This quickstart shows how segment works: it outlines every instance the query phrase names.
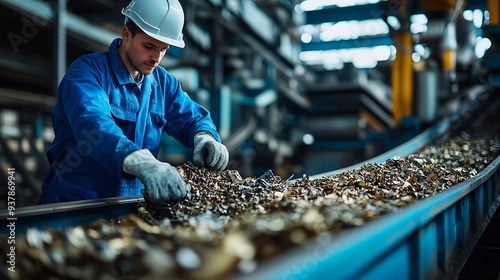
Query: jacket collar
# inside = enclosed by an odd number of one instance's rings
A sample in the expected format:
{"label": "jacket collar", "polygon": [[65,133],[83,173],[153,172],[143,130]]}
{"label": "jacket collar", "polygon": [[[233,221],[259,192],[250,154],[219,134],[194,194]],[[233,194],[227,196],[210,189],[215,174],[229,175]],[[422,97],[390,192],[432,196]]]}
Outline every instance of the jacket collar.
{"label": "jacket collar", "polygon": [[108,51],[110,56],[111,67],[113,71],[116,78],[120,85],[131,83],[135,83],[134,82],[124,63],[119,55],[118,49],[122,43],[122,38],[115,38],[109,47]]}

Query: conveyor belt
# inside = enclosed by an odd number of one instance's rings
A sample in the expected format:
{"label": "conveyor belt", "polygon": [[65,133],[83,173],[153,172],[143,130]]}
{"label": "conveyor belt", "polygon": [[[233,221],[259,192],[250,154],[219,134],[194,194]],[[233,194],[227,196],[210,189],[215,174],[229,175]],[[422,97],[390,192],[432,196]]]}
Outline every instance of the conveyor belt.
{"label": "conveyor belt", "polygon": [[[409,206],[398,213],[384,216],[359,228],[345,230],[339,235],[324,234],[306,246],[299,247],[261,266],[255,273],[248,275],[239,275],[233,279],[456,279],[478,240],[500,203],[500,155],[485,169],[476,176],[445,191]],[[467,119],[477,114],[479,101],[489,95],[483,87],[475,87],[469,97],[470,101],[459,110],[437,124],[400,146],[365,162],[341,169],[313,176],[312,179],[338,174],[346,171],[360,168],[365,163],[382,163],[395,156],[403,157],[413,153],[425,146],[447,136],[455,128],[470,124],[473,120]]]}
{"label": "conveyor belt", "polygon": [[[389,278],[404,279],[437,279],[456,278],[477,240],[500,203],[500,157],[497,157],[489,166],[473,178],[459,184],[443,192],[415,203],[395,214],[389,214],[358,228],[350,229],[335,235],[323,234],[305,246],[292,249],[261,265],[257,271],[247,275],[235,275],[229,278],[240,279],[383,279]],[[117,219],[121,216],[136,211],[135,206],[143,198],[131,197],[55,204],[51,205],[25,207],[16,211],[16,237],[21,237],[29,227],[46,228],[60,228],[87,224],[97,219]],[[406,156],[448,133],[455,123],[471,109],[466,106],[463,110],[447,118],[401,146],[369,161],[373,163],[380,163],[394,156]],[[325,176],[343,172],[343,169],[313,176],[316,177]],[[1,211],[0,218],[5,222],[9,217],[7,211]],[[8,229],[3,225],[1,234],[7,234]],[[361,165],[356,165],[347,169],[356,168]]]}
{"label": "conveyor belt", "polygon": [[254,274],[235,277],[239,279],[446,279],[455,279],[467,258],[500,202],[500,156],[476,177],[434,196],[418,202],[404,209],[400,213],[384,216],[362,227],[345,231],[339,235],[324,234],[308,245],[294,250],[279,258],[265,264]]}

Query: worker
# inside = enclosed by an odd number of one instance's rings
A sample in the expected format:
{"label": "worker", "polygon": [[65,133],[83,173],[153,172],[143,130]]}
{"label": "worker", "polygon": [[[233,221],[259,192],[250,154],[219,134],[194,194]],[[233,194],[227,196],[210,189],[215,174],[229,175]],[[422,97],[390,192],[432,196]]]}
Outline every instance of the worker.
{"label": "worker", "polygon": [[113,41],[107,51],[84,55],[74,61],[58,86],[57,102],[51,112],[55,138],[47,154],[51,168],[42,187],[39,204],[113,197],[141,195],[143,188],[154,202],[176,201],[186,196],[190,189],[176,168],[156,158],[159,152],[161,135],[164,131],[186,146],[193,148],[193,161],[196,165],[217,170],[224,170],[228,164],[229,154],[221,139],[211,118],[209,111],[191,99],[181,87],[179,80],[159,65],[170,46],[183,48],[185,44],[182,33],[184,22],[184,12],[178,0],[134,0],[122,10],[125,20],[121,36]]}

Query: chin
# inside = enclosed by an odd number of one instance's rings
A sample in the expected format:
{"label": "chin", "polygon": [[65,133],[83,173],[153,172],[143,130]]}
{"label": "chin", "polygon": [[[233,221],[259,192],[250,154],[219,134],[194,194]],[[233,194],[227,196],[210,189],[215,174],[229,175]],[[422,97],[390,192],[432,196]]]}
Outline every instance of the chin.
{"label": "chin", "polygon": [[148,75],[152,73],[153,72],[155,68],[151,68],[151,69],[140,71],[140,73],[144,75]]}

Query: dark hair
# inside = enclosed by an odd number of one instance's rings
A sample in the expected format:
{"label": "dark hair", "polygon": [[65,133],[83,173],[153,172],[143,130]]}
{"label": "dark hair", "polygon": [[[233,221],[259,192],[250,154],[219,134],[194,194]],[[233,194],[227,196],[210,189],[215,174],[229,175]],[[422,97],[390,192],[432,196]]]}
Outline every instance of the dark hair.
{"label": "dark hair", "polygon": [[143,32],[132,20],[128,19],[127,19],[125,24],[128,28],[131,33],[132,38],[133,37],[139,32]]}

